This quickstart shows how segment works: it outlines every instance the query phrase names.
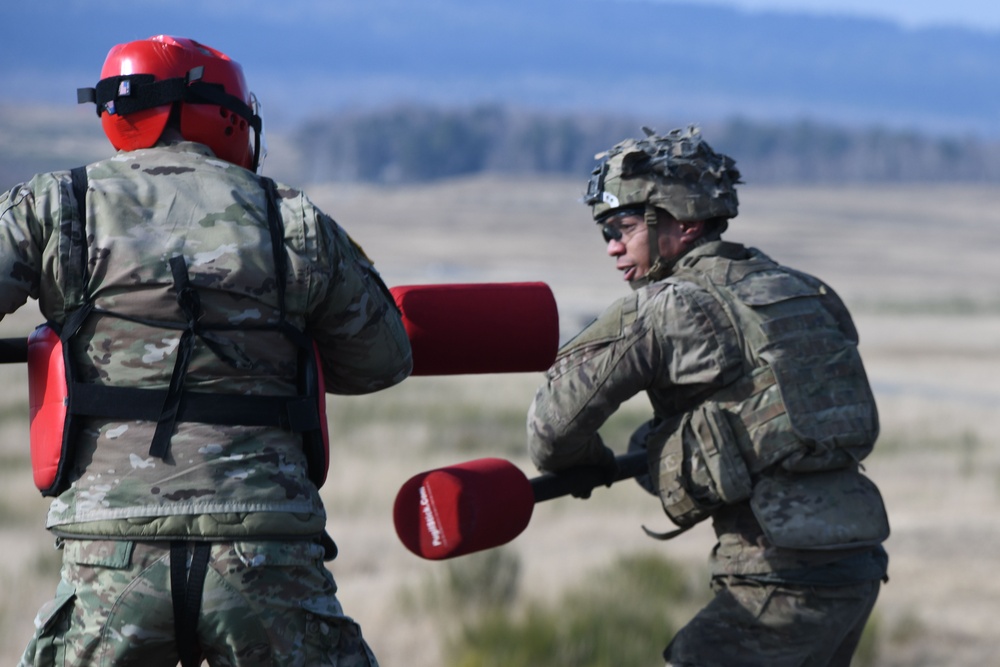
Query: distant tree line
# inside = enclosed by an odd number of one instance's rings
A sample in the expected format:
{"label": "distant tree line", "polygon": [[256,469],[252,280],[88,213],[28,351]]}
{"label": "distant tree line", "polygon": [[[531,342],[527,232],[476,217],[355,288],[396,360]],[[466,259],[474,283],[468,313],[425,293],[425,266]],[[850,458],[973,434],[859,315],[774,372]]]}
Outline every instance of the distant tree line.
{"label": "distant tree line", "polygon": [[804,121],[791,124],[765,124],[736,119],[723,124],[706,137],[714,147],[733,156],[746,177],[762,183],[967,182],[996,182],[1000,177],[1000,143],[990,143],[972,137],[958,138],[932,137],[913,132],[892,131],[884,128],[848,129]]}
{"label": "distant tree line", "polygon": [[[595,164],[594,155],[625,138],[641,136],[642,124],[664,133],[681,123],[652,118],[532,112],[496,105],[451,109],[411,105],[356,112],[333,113],[284,129],[264,171],[290,182],[356,181],[389,184],[424,182],[483,173],[530,175],[556,174],[585,179]],[[847,128],[812,122],[772,123],[736,118],[723,122],[706,123],[702,130],[713,148],[734,156],[747,184],[817,184],[927,182],[990,183],[1000,182],[1000,141],[971,137],[944,137],[878,128]],[[6,188],[39,172],[66,168],[108,157],[113,151],[93,114],[69,114],[62,108],[26,109],[0,105],[0,188]]]}
{"label": "distant tree line", "polygon": [[305,156],[307,176],[313,180],[341,180],[392,183],[435,180],[484,172],[576,174],[590,172],[596,152],[637,131],[638,127],[621,119],[598,117],[555,116],[513,111],[497,105],[460,110],[450,110],[420,107],[398,107],[380,111],[335,115],[307,122],[296,132],[295,141],[301,155]]}
{"label": "distant tree line", "polygon": [[[431,181],[486,172],[516,174],[563,174],[583,177],[594,167],[594,155],[625,138],[640,136],[643,123],[663,133],[677,125],[650,119],[585,115],[560,115],[520,111],[497,105],[462,109],[400,106],[374,111],[336,114],[304,122],[292,137],[301,159],[302,176],[313,181],[355,181],[395,183]],[[882,128],[849,129],[807,121],[769,124],[739,118],[703,125],[704,136],[714,148],[733,156],[748,183],[988,182],[1000,179],[1000,144],[971,137],[934,137],[914,132],[895,131]]]}

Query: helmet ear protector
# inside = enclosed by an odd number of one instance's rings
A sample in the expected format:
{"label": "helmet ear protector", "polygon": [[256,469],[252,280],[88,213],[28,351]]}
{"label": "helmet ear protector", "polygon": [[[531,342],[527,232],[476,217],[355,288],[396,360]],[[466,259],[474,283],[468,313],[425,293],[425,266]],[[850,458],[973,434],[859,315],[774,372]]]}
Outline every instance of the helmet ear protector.
{"label": "helmet ear protector", "polygon": [[[255,97],[247,91],[241,67],[223,54],[187,39],[159,36],[114,47],[105,62],[101,79],[94,88],[80,88],[77,92],[78,103],[94,103],[108,139],[118,150],[133,150],[152,146],[159,138],[175,105],[180,104],[180,130],[185,139],[206,144],[221,158],[257,172],[265,153],[263,145],[263,123]],[[252,144],[247,134],[251,130],[253,134]]]}

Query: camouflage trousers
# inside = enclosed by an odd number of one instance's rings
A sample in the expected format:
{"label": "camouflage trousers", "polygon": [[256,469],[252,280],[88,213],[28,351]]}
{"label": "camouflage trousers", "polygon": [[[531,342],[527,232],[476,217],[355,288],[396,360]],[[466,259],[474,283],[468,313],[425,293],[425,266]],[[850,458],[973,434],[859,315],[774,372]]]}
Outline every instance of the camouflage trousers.
{"label": "camouflage trousers", "polygon": [[[343,614],[334,580],[322,562],[323,547],[311,542],[213,542],[195,631],[203,659],[213,667],[302,666],[379,667],[355,622]],[[36,631],[20,662],[20,667],[39,666],[175,667],[180,659],[175,641],[169,544],[148,542],[68,540],[63,543],[63,566],[55,598],[42,607],[35,621]]]}
{"label": "camouflage trousers", "polygon": [[663,654],[669,667],[848,667],[878,595],[880,584],[879,580],[846,586],[802,586],[763,584],[736,577],[718,577],[713,581],[714,599],[678,632]]}

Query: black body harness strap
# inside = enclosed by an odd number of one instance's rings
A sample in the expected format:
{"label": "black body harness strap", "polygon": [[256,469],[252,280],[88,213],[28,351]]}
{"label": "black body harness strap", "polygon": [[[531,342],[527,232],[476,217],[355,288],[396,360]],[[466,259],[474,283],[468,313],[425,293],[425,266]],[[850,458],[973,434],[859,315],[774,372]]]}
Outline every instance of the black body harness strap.
{"label": "black body harness strap", "polygon": [[180,661],[182,667],[199,667],[202,658],[197,633],[197,627],[203,593],[204,583],[207,573],[211,550],[211,544],[207,542],[194,542],[190,564],[188,566],[188,541],[171,541],[170,546],[170,583],[174,621],[174,635]]}

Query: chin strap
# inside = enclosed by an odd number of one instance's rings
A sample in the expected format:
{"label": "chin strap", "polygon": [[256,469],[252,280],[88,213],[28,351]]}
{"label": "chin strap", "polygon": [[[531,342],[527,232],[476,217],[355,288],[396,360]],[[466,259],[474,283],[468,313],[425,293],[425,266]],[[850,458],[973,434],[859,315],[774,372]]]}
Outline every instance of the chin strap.
{"label": "chin strap", "polygon": [[650,260],[650,268],[644,277],[631,282],[633,289],[638,289],[652,282],[664,279],[672,274],[677,263],[687,254],[696,248],[710,242],[720,240],[722,232],[713,228],[713,231],[704,233],[690,244],[684,251],[669,259],[660,256],[658,240],[658,222],[657,209],[647,203],[645,207],[644,219],[647,225]]}
{"label": "chin strap", "polygon": [[668,277],[672,272],[675,265],[683,254],[668,259],[661,256],[659,250],[658,236],[659,230],[657,208],[647,203],[645,207],[644,218],[648,231],[648,242],[650,262],[650,268],[642,278],[632,281],[633,289],[638,289],[650,283]]}

